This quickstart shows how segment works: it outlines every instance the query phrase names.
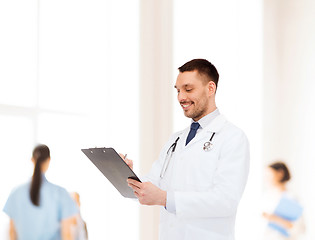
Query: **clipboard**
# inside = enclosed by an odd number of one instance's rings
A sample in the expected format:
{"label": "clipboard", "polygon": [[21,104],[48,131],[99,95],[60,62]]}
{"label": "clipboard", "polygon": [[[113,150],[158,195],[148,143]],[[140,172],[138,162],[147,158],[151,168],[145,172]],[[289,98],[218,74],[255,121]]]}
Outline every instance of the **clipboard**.
{"label": "clipboard", "polygon": [[120,193],[123,196],[127,198],[136,198],[132,189],[128,185],[126,181],[129,178],[142,182],[140,180],[132,170],[119,155],[113,148],[91,148],[87,149],[80,149],[103,174],[112,184]]}
{"label": "clipboard", "polygon": [[[280,200],[275,210],[274,209],[274,214],[287,220],[291,221],[295,221],[301,216],[303,212],[303,208],[298,202],[293,199],[283,196]],[[268,226],[274,229],[279,232],[283,235],[287,237],[291,236],[290,235],[287,229],[276,223],[269,223]]]}

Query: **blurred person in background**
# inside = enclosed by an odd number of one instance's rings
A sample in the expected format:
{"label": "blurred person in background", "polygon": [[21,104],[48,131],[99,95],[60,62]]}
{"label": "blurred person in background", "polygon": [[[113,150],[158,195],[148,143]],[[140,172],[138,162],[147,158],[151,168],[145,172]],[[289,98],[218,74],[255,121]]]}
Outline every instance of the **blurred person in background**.
{"label": "blurred person in background", "polygon": [[267,177],[269,185],[269,188],[263,200],[264,209],[263,214],[263,218],[268,222],[264,232],[263,240],[293,240],[300,239],[305,230],[304,223],[302,215],[303,209],[296,197],[290,190],[289,192],[287,185],[291,177],[289,169],[285,163],[280,161],[278,161],[269,165],[267,169]]}
{"label": "blurred person in background", "polygon": [[64,188],[51,183],[46,179],[45,174],[49,167],[50,161],[50,149],[45,145],[37,145],[33,151],[32,160],[34,164],[34,171],[31,181],[18,187],[12,191],[5,205],[3,210],[10,218],[9,236],[11,240],[72,240],[70,227],[74,216],[78,213],[78,209],[75,204],[70,195]]}
{"label": "blurred person in background", "polygon": [[88,235],[86,223],[83,219],[81,215],[80,208],[81,207],[80,196],[77,192],[73,192],[72,194],[71,192],[71,197],[73,198],[77,205],[79,210],[79,212],[75,217],[73,220],[73,222],[71,228],[72,235],[74,240],[86,240],[88,239]]}

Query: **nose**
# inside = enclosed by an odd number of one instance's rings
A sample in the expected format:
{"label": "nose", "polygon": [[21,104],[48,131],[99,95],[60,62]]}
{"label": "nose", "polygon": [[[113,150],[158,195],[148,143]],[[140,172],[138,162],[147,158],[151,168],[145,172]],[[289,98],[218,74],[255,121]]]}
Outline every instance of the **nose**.
{"label": "nose", "polygon": [[178,96],[178,101],[181,102],[186,100],[187,99],[187,95],[186,95],[185,91],[181,91],[179,92],[177,98]]}

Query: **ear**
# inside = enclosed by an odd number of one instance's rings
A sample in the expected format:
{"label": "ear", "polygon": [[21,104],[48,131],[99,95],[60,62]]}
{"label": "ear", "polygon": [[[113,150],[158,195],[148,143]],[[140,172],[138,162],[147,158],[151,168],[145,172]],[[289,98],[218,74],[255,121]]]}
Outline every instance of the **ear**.
{"label": "ear", "polygon": [[215,95],[216,91],[216,86],[214,82],[213,81],[209,81],[208,85],[209,95],[210,96]]}

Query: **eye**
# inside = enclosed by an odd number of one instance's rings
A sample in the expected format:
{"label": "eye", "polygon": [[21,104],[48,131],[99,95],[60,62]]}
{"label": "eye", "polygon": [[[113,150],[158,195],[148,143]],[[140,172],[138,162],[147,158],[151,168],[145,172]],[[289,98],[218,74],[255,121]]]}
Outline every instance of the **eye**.
{"label": "eye", "polygon": [[186,89],[186,92],[191,92],[193,90],[191,89]]}

